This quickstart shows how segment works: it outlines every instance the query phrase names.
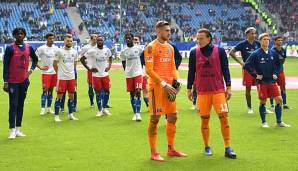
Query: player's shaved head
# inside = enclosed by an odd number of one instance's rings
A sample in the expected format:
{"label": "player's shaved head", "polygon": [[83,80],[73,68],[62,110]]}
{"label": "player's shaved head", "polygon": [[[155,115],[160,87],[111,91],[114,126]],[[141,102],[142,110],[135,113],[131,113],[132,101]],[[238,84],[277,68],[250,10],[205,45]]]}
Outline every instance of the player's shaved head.
{"label": "player's shaved head", "polygon": [[170,24],[166,21],[158,21],[155,26],[156,31],[157,35],[157,39],[162,42],[167,41],[170,39],[171,33],[171,29]]}
{"label": "player's shaved head", "polygon": [[72,39],[73,37],[71,34],[67,34],[64,36],[64,40],[70,38]]}

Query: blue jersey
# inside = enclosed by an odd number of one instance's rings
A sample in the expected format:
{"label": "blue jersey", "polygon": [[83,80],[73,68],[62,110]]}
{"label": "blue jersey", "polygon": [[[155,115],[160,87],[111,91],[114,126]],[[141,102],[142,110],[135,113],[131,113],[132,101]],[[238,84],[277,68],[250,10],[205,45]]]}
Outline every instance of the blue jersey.
{"label": "blue jersey", "polygon": [[275,47],[273,47],[272,50],[274,54],[274,55],[278,56],[279,59],[281,63],[281,67],[280,65],[281,69],[282,72],[284,70],[283,65],[284,62],[286,57],[286,50],[283,48],[280,49],[280,50]]}
{"label": "blue jersey", "polygon": [[247,62],[246,61],[248,58],[253,52],[261,47],[259,42],[255,40],[251,45],[248,41],[249,40],[245,40],[240,42],[233,48],[237,51],[240,51],[241,53],[242,58],[243,62]]}
{"label": "blue jersey", "polygon": [[262,48],[259,48],[259,49],[253,52],[249,57],[245,63],[244,67],[243,68],[249,72],[255,79],[257,75],[261,75],[263,76],[262,80],[257,80],[257,84],[271,84],[276,83],[276,80],[272,79],[274,74],[278,76],[281,71],[280,67],[281,63],[277,55],[270,49],[267,54]]}

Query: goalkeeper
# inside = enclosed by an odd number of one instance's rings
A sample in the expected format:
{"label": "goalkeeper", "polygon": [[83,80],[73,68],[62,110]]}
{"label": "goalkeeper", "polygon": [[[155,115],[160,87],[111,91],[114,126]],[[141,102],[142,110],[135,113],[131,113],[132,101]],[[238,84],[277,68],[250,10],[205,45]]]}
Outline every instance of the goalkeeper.
{"label": "goalkeeper", "polygon": [[198,94],[198,101],[197,106],[200,110],[199,112],[201,119],[201,132],[203,137],[205,148],[204,153],[208,156],[212,155],[211,148],[209,144],[209,125],[210,113],[212,105],[219,117],[221,126],[221,130],[224,142],[225,148],[225,157],[235,159],[236,155],[230,146],[230,129],[228,121],[228,106],[227,102],[231,97],[231,82],[227,56],[224,49],[216,45],[212,45],[212,36],[209,30],[205,29],[200,29],[197,34],[198,46],[192,50],[191,49],[189,60],[188,83],[187,82],[188,96],[189,100],[193,100],[192,92],[191,90],[195,81],[196,90]]}
{"label": "goalkeeper", "polygon": [[175,97],[178,92],[181,84],[177,82],[177,72],[175,66],[174,54],[174,50],[172,46],[166,42],[170,39],[171,31],[169,23],[164,21],[158,21],[155,27],[158,38],[148,44],[144,51],[145,63],[146,72],[149,77],[149,110],[151,114],[149,124],[148,130],[148,134],[149,142],[151,150],[151,160],[160,161],[164,161],[164,159],[158,152],[156,148],[157,136],[157,125],[161,116],[166,114],[168,122],[166,128],[167,137],[168,145],[168,149],[167,156],[183,157],[188,156],[182,152],[176,150],[174,146],[174,141],[176,130],[176,123],[177,117],[176,104]]}

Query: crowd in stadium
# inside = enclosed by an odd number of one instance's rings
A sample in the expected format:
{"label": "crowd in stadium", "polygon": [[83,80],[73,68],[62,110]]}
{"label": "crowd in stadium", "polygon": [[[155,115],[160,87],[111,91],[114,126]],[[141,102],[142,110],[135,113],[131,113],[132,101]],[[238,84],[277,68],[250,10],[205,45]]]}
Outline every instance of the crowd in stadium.
{"label": "crowd in stadium", "polygon": [[[62,21],[56,21],[53,23],[49,23],[51,17],[56,13],[55,9],[65,9],[67,5],[65,1],[54,1],[40,0],[37,7],[41,14],[38,16],[32,11],[22,9],[20,21],[24,26],[28,24],[32,32],[27,35],[28,40],[43,40],[39,33],[46,30],[54,32],[57,36],[57,40],[62,40],[61,35],[68,33],[73,34],[76,38],[76,35],[81,33],[85,26],[89,33],[100,33],[113,42],[119,42],[120,32],[132,31],[141,37],[141,42],[147,42],[151,40],[155,37],[153,26],[158,19],[163,19],[172,23],[172,41],[182,41],[187,42],[192,41],[197,29],[203,27],[208,29],[221,35],[222,41],[238,41],[245,37],[243,30],[250,26],[255,26],[258,32],[264,32],[265,28],[260,25],[261,21],[260,17],[249,8],[247,8],[247,4],[241,1],[230,0],[226,1],[221,0],[201,1],[198,4],[191,1],[179,1],[173,0],[163,4],[164,0],[140,2],[136,0],[130,0],[120,3],[118,1],[94,0],[88,2],[84,1],[77,1],[71,5],[77,7],[83,21],[78,28]],[[279,14],[280,18],[283,23],[279,27],[280,33],[291,32],[292,35],[297,29],[298,14],[295,10],[298,5],[298,3],[292,0],[282,1],[275,0],[276,3],[272,3],[268,0],[262,0],[269,11],[275,14]],[[15,13],[12,7],[6,6],[0,7],[0,25],[2,29],[0,31],[0,43],[8,43],[12,41],[11,30],[6,30],[9,24],[8,17]],[[63,15],[71,22],[66,11],[63,11]],[[18,2],[18,5],[23,5],[23,3]],[[205,10],[208,10],[207,16]],[[205,7],[209,9],[201,9]],[[281,5],[274,5],[277,3]]]}
{"label": "crowd in stadium", "polygon": [[[295,37],[294,32],[297,32],[298,24],[298,11],[297,13],[298,6],[298,2],[293,0],[287,0],[283,1],[275,0],[263,0],[264,3],[269,11],[274,14],[275,13],[279,14],[282,23],[283,24],[279,26],[280,32],[284,33],[287,32],[292,33],[291,37]],[[279,4],[280,5],[275,5],[275,4]]]}

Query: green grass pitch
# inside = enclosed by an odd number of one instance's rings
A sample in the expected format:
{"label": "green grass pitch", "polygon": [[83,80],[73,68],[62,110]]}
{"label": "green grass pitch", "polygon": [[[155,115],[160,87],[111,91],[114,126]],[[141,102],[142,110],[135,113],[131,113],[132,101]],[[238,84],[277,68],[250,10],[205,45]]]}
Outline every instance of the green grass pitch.
{"label": "green grass pitch", "polygon": [[[70,121],[66,119],[67,114],[61,115],[63,122],[54,124],[53,115],[39,116],[41,90],[40,71],[36,70],[30,77],[30,86],[25,104],[23,124],[23,130],[27,137],[8,140],[8,95],[0,90],[0,171],[29,170],[156,170],[289,170],[295,170],[298,166],[298,124],[297,120],[298,109],[297,104],[298,90],[291,90],[287,91],[289,105],[292,109],[283,111],[283,120],[293,126],[289,128],[278,128],[274,127],[275,115],[271,114],[267,116],[270,129],[260,129],[260,119],[258,113],[258,101],[255,90],[253,90],[253,107],[256,114],[248,115],[243,91],[233,91],[233,96],[229,102],[230,112],[231,142],[233,148],[237,154],[238,159],[231,160],[224,157],[223,141],[221,137],[219,119],[213,111],[210,123],[211,132],[210,144],[213,149],[213,156],[207,158],[203,154],[203,144],[199,127],[200,120],[197,114],[190,109],[191,104],[187,99],[185,85],[177,98],[178,112],[177,132],[175,142],[176,148],[188,154],[188,158],[175,158],[165,157],[166,162],[162,163],[149,161],[150,153],[147,137],[148,114],[142,102],[142,113],[143,121],[139,123],[131,121],[132,113],[129,100],[129,95],[125,90],[125,82],[123,70],[112,70],[110,74],[112,87],[109,105],[113,106],[110,110],[113,116],[98,118],[94,117],[98,109],[89,107],[89,100],[87,94],[86,71],[79,71],[78,78],[78,107],[79,111],[76,115],[81,120],[77,121]],[[158,132],[158,149],[163,156],[165,156],[167,148],[164,120],[160,120]],[[298,76],[298,59],[288,59],[285,67],[287,76]],[[240,77],[241,73],[240,68],[231,69],[232,77]],[[186,78],[188,72],[180,71],[180,78]],[[2,63],[0,63],[0,73],[2,77]],[[1,78],[0,85],[4,85]]]}

